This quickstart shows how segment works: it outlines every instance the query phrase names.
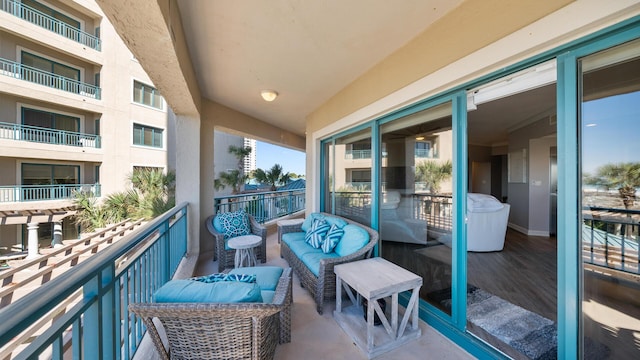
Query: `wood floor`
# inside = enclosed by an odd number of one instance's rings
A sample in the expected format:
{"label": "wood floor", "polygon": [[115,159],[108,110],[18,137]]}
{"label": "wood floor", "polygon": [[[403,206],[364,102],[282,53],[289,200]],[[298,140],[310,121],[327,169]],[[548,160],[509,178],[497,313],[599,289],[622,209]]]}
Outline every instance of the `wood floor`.
{"label": "wood floor", "polygon": [[[482,289],[500,297],[507,301],[539,314],[551,320],[556,321],[557,268],[556,238],[530,236],[508,229],[504,249],[500,252],[478,253],[468,252],[468,284]],[[382,242],[382,256],[422,276],[424,281],[421,297],[436,306],[440,307],[439,301],[443,291],[450,291],[451,283],[451,248],[431,240],[427,246],[392,242]],[[446,313],[448,309],[443,308]]]}

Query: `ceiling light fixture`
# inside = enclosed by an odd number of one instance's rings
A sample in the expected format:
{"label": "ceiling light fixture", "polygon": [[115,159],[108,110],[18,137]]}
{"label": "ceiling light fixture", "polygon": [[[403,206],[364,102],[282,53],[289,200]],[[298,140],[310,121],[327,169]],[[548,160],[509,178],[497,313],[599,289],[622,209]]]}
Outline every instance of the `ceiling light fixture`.
{"label": "ceiling light fixture", "polygon": [[274,90],[262,90],[261,93],[262,98],[266,101],[269,102],[274,101],[278,95],[278,93]]}
{"label": "ceiling light fixture", "polygon": [[425,139],[425,137],[423,136],[419,136],[415,138],[417,141],[420,141]]}

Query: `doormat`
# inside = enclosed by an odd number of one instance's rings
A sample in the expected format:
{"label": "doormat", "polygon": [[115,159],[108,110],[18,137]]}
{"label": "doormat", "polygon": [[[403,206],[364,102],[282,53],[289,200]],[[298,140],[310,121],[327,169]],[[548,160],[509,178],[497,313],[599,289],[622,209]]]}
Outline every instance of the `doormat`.
{"label": "doormat", "polygon": [[[467,295],[467,317],[468,321],[479,327],[519,352],[531,359],[540,360],[557,359],[557,328],[555,322],[540,315],[513,304],[501,298],[469,284]],[[605,345],[594,342],[589,339],[585,339],[585,356],[594,359],[606,358],[611,351]],[[430,298],[436,300],[447,309],[451,309],[450,289],[445,290],[430,294]]]}

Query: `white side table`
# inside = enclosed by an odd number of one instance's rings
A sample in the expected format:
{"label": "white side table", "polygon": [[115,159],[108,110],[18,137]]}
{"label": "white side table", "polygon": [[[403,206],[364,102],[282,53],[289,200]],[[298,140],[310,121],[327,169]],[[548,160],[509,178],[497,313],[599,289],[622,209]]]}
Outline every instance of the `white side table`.
{"label": "white side table", "polygon": [[[334,313],[334,317],[343,330],[352,337],[356,344],[370,359],[399,346],[409,341],[420,337],[421,331],[418,325],[418,304],[419,290],[422,284],[421,277],[380,257],[336,265],[334,269],[336,276],[336,309]],[[411,291],[411,296],[403,315],[398,306],[398,294],[404,291]],[[390,320],[376,300],[391,296],[390,312]],[[342,309],[341,292],[343,286],[353,305]],[[361,297],[367,300],[367,320],[365,324],[361,308]],[[374,313],[380,317],[383,327],[374,328]],[[356,291],[355,297],[352,289]]]}
{"label": "white side table", "polygon": [[230,239],[227,244],[229,247],[236,250],[235,255],[235,268],[244,267],[256,266],[257,262],[253,248],[261,244],[262,240],[261,236],[253,235],[243,235]]}

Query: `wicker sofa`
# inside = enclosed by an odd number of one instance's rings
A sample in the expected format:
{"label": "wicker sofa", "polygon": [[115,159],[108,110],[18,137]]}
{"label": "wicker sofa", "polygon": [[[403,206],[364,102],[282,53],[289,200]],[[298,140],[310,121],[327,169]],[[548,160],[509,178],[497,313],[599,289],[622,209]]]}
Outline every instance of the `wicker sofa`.
{"label": "wicker sofa", "polygon": [[[205,222],[207,229],[214,239],[215,247],[213,260],[218,260],[218,271],[223,271],[234,267],[235,255],[236,250],[228,248],[226,245],[229,239],[225,239],[224,234],[219,231],[214,225],[216,215],[212,215],[207,218]],[[250,225],[252,235],[260,236],[262,240],[261,244],[254,249],[257,260],[263,263],[266,262],[266,245],[267,229],[259,223],[257,221],[252,215],[247,214]]]}
{"label": "wicker sofa", "polygon": [[[200,303],[196,302],[170,303],[135,303],[129,305],[129,310],[141,318],[148,330],[151,339],[162,359],[250,359],[254,360],[273,359],[277,343],[291,342],[291,309],[292,301],[291,268],[285,268],[277,281],[271,302],[267,303],[244,302],[238,303]],[[153,320],[155,317],[160,321],[168,340],[169,348],[165,350],[161,335]],[[252,268],[241,268],[233,270],[242,272]],[[261,279],[258,274],[258,284]]]}
{"label": "wicker sofa", "polygon": [[[310,292],[316,303],[318,313],[322,315],[325,299],[335,300],[336,290],[336,277],[334,271],[334,266],[343,263],[365,259],[371,257],[375,246],[378,242],[379,236],[377,231],[349,219],[325,213],[313,213],[302,223],[295,223],[284,225],[278,225],[278,232],[281,255],[288,263],[299,278],[302,286]],[[340,221],[349,225],[359,227],[369,235],[366,244],[352,253],[342,256],[331,254],[324,255],[316,249],[307,244],[308,248],[300,242],[304,242],[305,226],[308,226],[308,220],[315,216],[319,216]],[[314,270],[310,269],[305,262],[309,262],[309,254],[311,254]],[[341,241],[349,241],[347,233]]]}

